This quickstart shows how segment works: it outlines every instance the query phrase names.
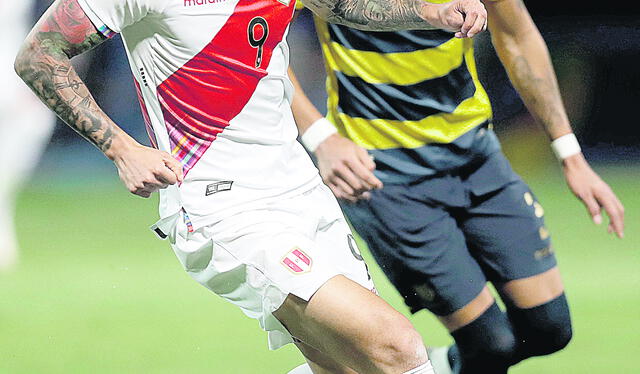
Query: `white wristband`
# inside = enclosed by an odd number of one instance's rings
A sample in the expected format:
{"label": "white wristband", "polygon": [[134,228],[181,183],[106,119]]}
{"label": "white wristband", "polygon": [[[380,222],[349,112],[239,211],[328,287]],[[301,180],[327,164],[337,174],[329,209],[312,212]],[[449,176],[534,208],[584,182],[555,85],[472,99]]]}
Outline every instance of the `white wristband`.
{"label": "white wristband", "polygon": [[551,147],[557,158],[560,162],[566,158],[581,152],[581,148],[578,142],[576,137],[573,133],[569,133],[558,138],[552,141]]}
{"label": "white wristband", "polygon": [[310,152],[314,152],[321,143],[329,137],[337,132],[337,131],[333,124],[324,117],[313,122],[311,126],[301,135],[301,141],[305,148]]}

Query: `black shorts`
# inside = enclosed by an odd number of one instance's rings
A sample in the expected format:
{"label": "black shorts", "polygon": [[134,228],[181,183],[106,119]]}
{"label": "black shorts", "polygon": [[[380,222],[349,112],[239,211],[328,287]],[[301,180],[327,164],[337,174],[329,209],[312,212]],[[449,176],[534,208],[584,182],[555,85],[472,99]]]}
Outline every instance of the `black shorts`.
{"label": "black shorts", "polygon": [[543,209],[527,185],[514,173],[505,157],[500,153],[495,153],[482,163],[458,175],[448,174],[409,184],[391,184],[373,192],[370,200],[352,204],[343,202],[342,207],[356,231],[365,241],[374,257],[388,277],[402,295],[413,313],[425,308],[440,316],[450,314],[466,305],[478,295],[488,281],[502,283],[541,274],[557,265],[551,246],[549,234],[544,224]]}

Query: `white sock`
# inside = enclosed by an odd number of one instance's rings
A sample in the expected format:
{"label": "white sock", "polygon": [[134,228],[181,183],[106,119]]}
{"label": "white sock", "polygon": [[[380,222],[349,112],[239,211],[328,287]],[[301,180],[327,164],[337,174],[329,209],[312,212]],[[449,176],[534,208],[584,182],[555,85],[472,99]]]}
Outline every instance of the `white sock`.
{"label": "white sock", "polygon": [[313,373],[310,367],[307,363],[306,363],[299,366],[288,372],[288,374],[313,374]]}
{"label": "white sock", "polygon": [[427,361],[426,363],[418,367],[408,371],[403,374],[435,374],[435,372],[430,361]]}
{"label": "white sock", "polygon": [[[427,361],[426,363],[403,374],[436,374],[432,366],[430,361]],[[288,374],[313,374],[309,365],[306,363],[299,366],[288,372]]]}
{"label": "white sock", "polygon": [[443,347],[427,348],[428,356],[436,374],[452,374],[452,370],[448,360],[448,356],[449,346],[441,346]]}

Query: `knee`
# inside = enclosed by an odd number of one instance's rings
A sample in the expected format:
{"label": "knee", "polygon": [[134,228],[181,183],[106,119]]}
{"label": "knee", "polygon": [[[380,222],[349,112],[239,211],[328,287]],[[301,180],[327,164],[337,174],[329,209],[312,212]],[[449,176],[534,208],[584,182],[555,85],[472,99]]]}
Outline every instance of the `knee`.
{"label": "knee", "polygon": [[511,361],[516,353],[518,346],[517,340],[511,330],[505,329],[499,329],[495,333],[489,332],[483,342],[477,342],[481,344],[480,352],[485,358],[501,362],[507,362]]}
{"label": "knee", "polygon": [[573,334],[572,328],[570,322],[569,323],[558,326],[552,338],[552,341],[554,349],[553,352],[555,352],[564,349],[570,342],[572,340]]}
{"label": "knee", "polygon": [[481,315],[471,323],[451,333],[456,342],[454,355],[450,352],[450,360],[454,367],[458,367],[460,372],[485,372],[499,373],[504,372],[517,355],[518,342],[507,317],[500,309],[495,302]]}
{"label": "knee", "polygon": [[529,338],[529,345],[526,341],[524,344],[530,346],[532,356],[533,355],[547,355],[561,350],[567,346],[571,340],[573,335],[570,318],[560,317],[552,321],[551,319],[541,323],[536,326],[532,326],[532,330]]}
{"label": "knee", "polygon": [[404,372],[424,364],[428,359],[426,350],[421,337],[408,320],[403,321],[397,321],[392,325],[387,325],[387,328],[382,339],[379,339],[379,343],[376,347],[376,351],[373,356],[377,362],[376,366],[384,372]]}
{"label": "knee", "polygon": [[550,354],[561,350],[568,345],[573,336],[571,320],[566,298],[562,295],[557,298],[545,304],[529,309],[518,310],[509,313],[516,318],[512,318],[512,322],[523,347],[522,350],[525,357],[537,356]]}

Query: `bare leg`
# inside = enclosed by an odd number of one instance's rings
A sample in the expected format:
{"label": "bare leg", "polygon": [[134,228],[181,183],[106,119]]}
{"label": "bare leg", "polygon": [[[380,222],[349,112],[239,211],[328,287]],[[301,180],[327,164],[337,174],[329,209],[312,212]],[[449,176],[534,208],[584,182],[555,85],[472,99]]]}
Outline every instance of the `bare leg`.
{"label": "bare leg", "polygon": [[559,269],[555,267],[545,272],[531,277],[511,281],[499,286],[500,291],[503,297],[511,301],[517,308],[532,308],[546,303],[561,295],[564,291],[564,287],[560,275]]}
{"label": "bare leg", "polygon": [[446,316],[437,317],[450,332],[454,331],[472,322],[492,305],[495,301],[488,288],[485,286],[482,290],[479,295],[466,305],[453,313]]}
{"label": "bare leg", "polygon": [[[428,361],[426,350],[419,335],[408,320],[376,295],[343,276],[336,276],[323,285],[308,302],[290,294],[284,303],[274,314],[287,328],[292,335],[304,343],[303,347],[310,346],[313,350],[308,351],[310,361],[320,370],[349,373],[345,367],[350,368],[361,374],[401,374],[418,367]],[[316,352],[322,352],[324,356],[312,356]],[[325,356],[331,358],[330,362],[321,359]]]}
{"label": "bare leg", "polygon": [[297,342],[296,344],[305,357],[314,374],[359,374],[352,369],[346,366],[340,364],[323,353],[308,345],[302,342]]}

